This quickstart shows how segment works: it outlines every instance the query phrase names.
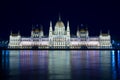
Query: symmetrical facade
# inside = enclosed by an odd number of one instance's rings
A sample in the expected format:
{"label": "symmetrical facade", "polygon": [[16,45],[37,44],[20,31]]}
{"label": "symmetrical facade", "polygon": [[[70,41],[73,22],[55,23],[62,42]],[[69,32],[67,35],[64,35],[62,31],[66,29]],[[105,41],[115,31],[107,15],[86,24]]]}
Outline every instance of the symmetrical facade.
{"label": "symmetrical facade", "polygon": [[65,26],[61,19],[59,17],[59,19],[56,23],[53,31],[52,21],[50,21],[49,34],[49,36],[47,37],[44,36],[44,33],[42,27],[41,29],[35,28],[33,28],[31,32],[31,36],[29,37],[23,37],[19,34],[21,33],[15,34],[11,33],[9,40],[9,42],[8,47],[11,48],[31,48],[35,47],[40,48],[84,48],[82,47],[87,48],[92,48],[109,47],[113,46],[111,44],[111,37],[109,33],[109,31],[107,34],[103,34],[102,31],[98,37],[91,37],[90,38],[88,29],[80,29],[82,30],[77,29],[76,33],[76,37],[75,35],[74,37],[70,35],[70,29],[69,22],[68,20],[66,28]]}

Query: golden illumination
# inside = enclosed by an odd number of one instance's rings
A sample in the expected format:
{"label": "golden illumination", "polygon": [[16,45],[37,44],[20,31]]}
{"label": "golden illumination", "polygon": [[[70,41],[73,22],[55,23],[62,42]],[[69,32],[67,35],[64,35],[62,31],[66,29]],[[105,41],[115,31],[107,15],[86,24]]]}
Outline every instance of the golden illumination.
{"label": "golden illumination", "polygon": [[64,27],[64,23],[61,21],[57,21],[56,26],[57,27]]}

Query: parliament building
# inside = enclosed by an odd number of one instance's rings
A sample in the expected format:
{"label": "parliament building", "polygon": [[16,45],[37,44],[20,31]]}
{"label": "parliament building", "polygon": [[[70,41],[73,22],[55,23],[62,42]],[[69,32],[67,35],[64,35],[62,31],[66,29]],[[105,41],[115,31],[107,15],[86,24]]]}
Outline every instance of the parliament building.
{"label": "parliament building", "polygon": [[[49,32],[49,33],[48,37],[44,36],[44,32],[42,28],[38,29],[40,28],[32,28],[31,32],[31,36],[27,37],[24,37],[19,34],[21,33],[13,34],[12,31],[9,37],[9,41],[8,48],[35,48],[33,47],[42,48],[59,48],[57,49],[62,48],[72,48],[70,49],[79,48],[105,48],[112,47],[111,41],[111,37],[109,31],[108,33],[104,33],[100,32],[99,36],[91,37],[89,36],[89,32],[87,28],[83,29],[77,29],[76,33],[76,37],[75,35],[74,37],[70,35],[70,30],[69,21],[67,21],[67,25],[65,26],[63,22],[59,16],[59,20],[56,22],[55,26],[52,25],[52,21],[50,21]],[[54,31],[53,29],[54,26]]]}

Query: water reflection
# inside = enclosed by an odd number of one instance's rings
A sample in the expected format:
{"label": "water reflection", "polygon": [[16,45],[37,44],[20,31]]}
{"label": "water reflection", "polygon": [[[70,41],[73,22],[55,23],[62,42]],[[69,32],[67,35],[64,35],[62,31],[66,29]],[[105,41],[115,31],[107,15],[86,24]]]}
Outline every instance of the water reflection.
{"label": "water reflection", "polygon": [[9,52],[4,50],[2,50],[2,70],[1,70],[3,74],[2,76],[4,76],[4,73],[6,76],[9,72]]}
{"label": "water reflection", "polygon": [[120,51],[107,51],[109,50],[103,51],[97,51],[93,50],[85,51],[81,50],[77,51],[56,51],[32,50],[2,50],[2,68],[4,71],[5,75],[6,75],[10,76],[7,78],[10,80],[28,79],[26,80],[54,80],[58,79],[63,80],[101,80],[113,80],[120,79]]}
{"label": "water reflection", "polygon": [[72,79],[70,78],[71,72],[70,58],[70,54],[68,50],[66,54],[66,51],[49,51],[49,55],[48,53],[49,57],[49,66],[48,64],[49,72],[49,79],[53,79],[51,80],[56,79],[54,80],[59,79],[66,79],[64,80],[68,79]]}
{"label": "water reflection", "polygon": [[112,72],[112,68],[116,67],[112,65],[114,65],[113,61],[114,59],[113,60],[114,56],[113,58],[114,55],[111,54],[110,51],[101,51],[100,54],[100,58],[101,56],[100,61],[100,66],[101,76],[103,80],[112,79],[112,77],[114,74]]}
{"label": "water reflection", "polygon": [[96,75],[97,71],[96,73],[97,69],[100,69],[98,68],[99,66],[100,65],[95,63],[98,62],[99,62],[99,56],[98,58],[99,52],[97,51],[73,51],[75,52],[71,52],[71,56],[72,68],[72,77],[76,79],[90,79],[91,73],[95,73],[92,75],[97,76],[97,73]]}
{"label": "water reflection", "polygon": [[117,59],[118,64],[117,62],[118,69],[117,67],[116,72],[119,72],[117,74],[119,75],[118,78],[119,79],[120,79],[120,51],[119,49],[117,54],[118,60]]}
{"label": "water reflection", "polygon": [[[32,80],[37,79],[41,80],[42,78],[43,80],[47,79],[48,74],[47,76],[48,70],[48,51],[37,51],[33,50],[35,51],[29,50],[25,51],[26,50],[20,51],[20,66],[21,76],[25,76],[21,78],[26,79]],[[27,74],[28,77],[26,77]]]}
{"label": "water reflection", "polygon": [[10,61],[9,68],[9,74],[12,75],[18,75],[20,71],[19,71],[18,67],[19,69],[19,61],[20,63],[19,59],[20,61],[19,56],[19,51],[8,51],[10,52],[9,57],[9,63]]}

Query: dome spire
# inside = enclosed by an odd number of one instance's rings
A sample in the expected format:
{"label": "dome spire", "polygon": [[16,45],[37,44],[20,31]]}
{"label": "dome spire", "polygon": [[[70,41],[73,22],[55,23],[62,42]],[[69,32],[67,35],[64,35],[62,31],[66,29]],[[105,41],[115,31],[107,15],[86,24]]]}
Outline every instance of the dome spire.
{"label": "dome spire", "polygon": [[59,21],[61,21],[61,16],[59,12]]}

